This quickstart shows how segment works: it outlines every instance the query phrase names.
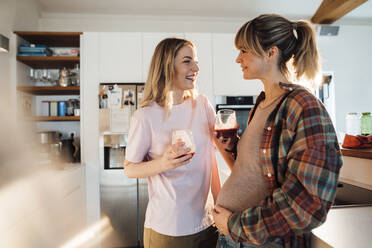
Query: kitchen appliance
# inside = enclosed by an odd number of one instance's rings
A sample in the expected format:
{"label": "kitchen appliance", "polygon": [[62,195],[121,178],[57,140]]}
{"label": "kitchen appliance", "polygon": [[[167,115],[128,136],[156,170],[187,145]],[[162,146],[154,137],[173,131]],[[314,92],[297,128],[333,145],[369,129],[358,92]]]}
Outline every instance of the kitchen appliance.
{"label": "kitchen appliance", "polygon": [[244,131],[246,127],[247,122],[250,110],[253,108],[254,104],[256,101],[257,96],[216,96],[216,110],[217,112],[222,109],[227,109],[234,110],[235,112],[236,117],[236,121],[239,126],[238,131],[238,135],[241,135]]}
{"label": "kitchen appliance", "polygon": [[122,134],[116,134],[104,135],[104,169],[122,169],[125,155],[125,151],[127,136],[128,135],[124,133]]}
{"label": "kitchen appliance", "polygon": [[[100,184],[101,216],[107,216],[109,219],[114,231],[106,239],[102,241],[102,247],[120,247],[125,248],[134,247],[139,248],[144,246],[142,241],[145,212],[148,202],[147,179],[136,179],[126,177],[123,171],[123,163],[125,159],[125,154],[127,138],[131,116],[139,105],[139,102],[143,95],[143,89],[144,83],[101,83],[98,90],[98,105],[99,109],[100,151],[101,170],[100,177]],[[121,101],[114,104],[109,104],[109,100],[107,95],[109,90],[115,88],[121,95],[115,98]]]}
{"label": "kitchen appliance", "polygon": [[37,135],[39,136],[39,140],[40,144],[54,144],[59,143],[60,139],[61,133],[56,131],[41,131],[43,132],[38,132]]}
{"label": "kitchen appliance", "polygon": [[60,142],[61,146],[61,156],[63,161],[70,163],[79,162],[80,160],[79,156],[80,152],[79,146],[75,141],[74,136],[72,133],[70,137],[66,139],[62,139]]}
{"label": "kitchen appliance", "polygon": [[60,133],[56,131],[42,131],[36,133],[38,139],[37,139],[40,145],[38,150],[39,162],[47,163],[52,165],[52,161],[56,161],[56,160],[60,159],[60,148],[61,144],[60,143],[61,133]]}

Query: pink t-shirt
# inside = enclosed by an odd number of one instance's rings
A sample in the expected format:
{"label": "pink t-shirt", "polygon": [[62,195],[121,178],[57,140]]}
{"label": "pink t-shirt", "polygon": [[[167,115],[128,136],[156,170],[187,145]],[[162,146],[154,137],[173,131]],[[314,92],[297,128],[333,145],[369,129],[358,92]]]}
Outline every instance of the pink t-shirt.
{"label": "pink t-shirt", "polygon": [[192,100],[188,99],[178,105],[174,105],[168,118],[164,122],[165,109],[155,103],[137,110],[132,117],[130,127],[126,152],[126,160],[133,162],[142,162],[147,155],[150,160],[160,157],[171,142],[171,132],[175,129],[191,129],[196,147],[196,151],[190,163],[180,167],[149,177],[148,182],[149,201],[146,213],[145,227],[150,228],[161,234],[172,236],[180,236],[194,234],[207,228],[213,223],[212,217],[213,199],[211,192],[211,177],[212,165],[216,163],[215,152],[211,137],[211,131],[214,125],[215,115],[213,108],[205,96],[199,95],[196,99],[196,105],[191,127],[189,126],[192,115]]}

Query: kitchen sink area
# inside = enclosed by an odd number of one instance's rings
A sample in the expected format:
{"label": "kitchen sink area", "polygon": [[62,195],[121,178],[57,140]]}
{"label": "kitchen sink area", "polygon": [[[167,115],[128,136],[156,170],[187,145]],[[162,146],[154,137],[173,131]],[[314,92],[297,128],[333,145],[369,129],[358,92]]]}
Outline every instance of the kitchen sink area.
{"label": "kitchen sink area", "polygon": [[342,182],[341,181],[338,185],[336,194],[336,198],[332,207],[333,208],[338,208],[357,207],[372,206],[372,190],[360,187],[350,184]]}
{"label": "kitchen sink area", "polygon": [[367,248],[371,247],[372,241],[372,237],[370,234],[370,228],[372,221],[372,190],[340,181],[337,188],[336,197],[333,205],[330,210],[324,223],[318,227],[312,230],[312,234],[311,247],[316,248],[345,247],[356,247]]}

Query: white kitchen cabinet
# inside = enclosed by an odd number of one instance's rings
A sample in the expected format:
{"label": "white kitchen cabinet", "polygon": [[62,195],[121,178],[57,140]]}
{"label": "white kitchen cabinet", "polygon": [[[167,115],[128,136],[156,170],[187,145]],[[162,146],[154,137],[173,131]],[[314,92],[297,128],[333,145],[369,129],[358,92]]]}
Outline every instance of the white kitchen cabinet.
{"label": "white kitchen cabinet", "polygon": [[372,160],[370,159],[353,157],[343,155],[343,165],[340,171],[340,181],[371,190],[372,190]]}
{"label": "white kitchen cabinet", "polygon": [[85,202],[85,191],[84,187],[85,179],[85,167],[80,165],[63,170],[35,170],[33,174],[26,175],[19,180],[9,185],[3,190],[0,202],[0,209],[3,214],[0,226],[0,247],[60,247],[62,244],[71,239],[85,229],[86,221],[85,211],[87,206]]}
{"label": "white kitchen cabinet", "polygon": [[243,80],[243,73],[239,64],[237,64],[235,60],[238,55],[238,50],[235,48],[234,41],[235,34],[231,33],[213,33],[212,36],[213,58],[213,69],[214,91],[215,95],[258,95],[263,89],[262,83],[258,80]]}
{"label": "white kitchen cabinet", "polygon": [[215,100],[213,86],[213,77],[212,54],[212,33],[185,33],[185,38],[193,42],[196,47],[199,64],[199,69],[200,69],[196,85],[198,92],[205,95],[209,100],[214,107],[215,105]]}
{"label": "white kitchen cabinet", "polygon": [[142,67],[142,74],[141,81],[145,82],[147,79],[148,72],[153,54],[155,50],[155,48],[160,41],[168,37],[171,37],[184,38],[184,34],[182,33],[165,33],[153,32],[155,33],[145,32],[147,33],[142,33],[142,62],[143,60]]}
{"label": "white kitchen cabinet", "polygon": [[128,32],[124,33],[103,33],[99,33],[99,78],[100,82],[139,82],[142,78],[142,60],[141,33],[132,33]]}

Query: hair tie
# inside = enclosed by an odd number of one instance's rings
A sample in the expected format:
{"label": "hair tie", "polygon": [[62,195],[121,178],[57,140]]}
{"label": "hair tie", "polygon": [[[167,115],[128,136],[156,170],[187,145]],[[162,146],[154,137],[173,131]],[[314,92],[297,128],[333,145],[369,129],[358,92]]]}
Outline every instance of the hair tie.
{"label": "hair tie", "polygon": [[293,34],[297,41],[298,37],[297,29],[298,27],[298,23],[296,22],[292,22],[291,24],[293,32]]}

